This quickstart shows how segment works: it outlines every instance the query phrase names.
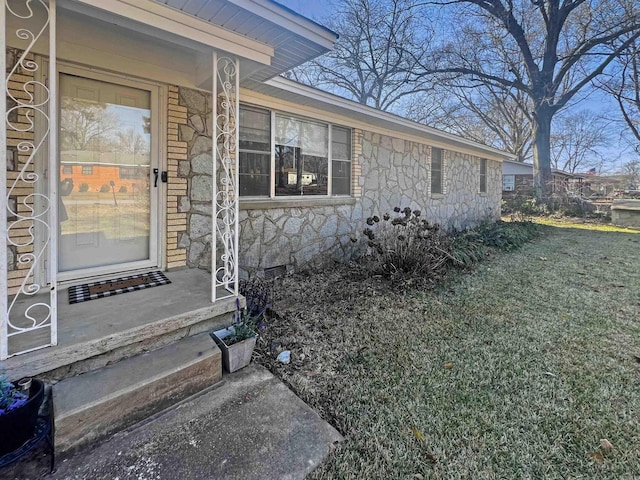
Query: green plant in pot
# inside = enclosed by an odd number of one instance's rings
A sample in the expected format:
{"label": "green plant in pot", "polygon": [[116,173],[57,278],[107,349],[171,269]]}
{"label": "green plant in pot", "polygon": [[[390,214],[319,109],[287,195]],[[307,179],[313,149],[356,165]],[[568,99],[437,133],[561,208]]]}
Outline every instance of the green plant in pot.
{"label": "green plant in pot", "polygon": [[36,424],[38,412],[44,398],[44,383],[39,380],[31,381],[28,390],[24,391],[17,385],[9,381],[4,375],[0,375],[0,433],[0,456],[4,455],[17,449],[33,436]]}
{"label": "green plant in pot", "polygon": [[246,307],[241,308],[240,299],[236,299],[236,311],[233,324],[225,329],[211,332],[212,337],[222,351],[223,366],[229,373],[244,367],[250,363],[259,331],[265,328],[264,315],[267,309],[271,307],[270,293],[265,283],[255,279],[254,280],[241,282],[240,291],[246,299]]}
{"label": "green plant in pot", "polygon": [[234,323],[226,328],[212,332],[211,336],[222,351],[223,366],[230,373],[244,367],[250,363],[257,338],[259,326],[263,316],[262,314],[258,316],[252,315],[250,309],[246,307],[241,308],[239,299],[236,299],[236,312],[234,315]]}

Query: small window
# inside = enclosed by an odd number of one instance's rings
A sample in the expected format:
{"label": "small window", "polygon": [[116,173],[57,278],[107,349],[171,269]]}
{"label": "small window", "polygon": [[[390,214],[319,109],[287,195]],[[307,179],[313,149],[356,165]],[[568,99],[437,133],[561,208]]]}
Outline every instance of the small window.
{"label": "small window", "polygon": [[479,178],[480,182],[480,192],[482,193],[486,193],[487,191],[487,160],[483,158],[484,159],[480,159],[480,174]]}
{"label": "small window", "polygon": [[442,149],[438,148],[432,148],[431,169],[431,194],[443,194],[443,178],[442,174],[443,160],[443,153]]}
{"label": "small window", "polygon": [[74,166],[65,164],[62,168],[62,173],[65,174],[73,174],[73,167]]}
{"label": "small window", "polygon": [[346,128],[332,126],[332,194],[337,195],[349,195],[351,192],[351,130]]}
{"label": "small window", "polygon": [[82,175],[93,175],[93,165],[83,165],[82,168]]}
{"label": "small window", "polygon": [[119,168],[119,178],[122,179],[136,179],[138,175],[137,174],[137,167],[133,166],[122,166],[120,167]]}
{"label": "small window", "polygon": [[514,191],[515,189],[515,175],[511,174],[505,174],[507,175],[503,175],[502,179],[503,187],[502,186],[503,191]]}

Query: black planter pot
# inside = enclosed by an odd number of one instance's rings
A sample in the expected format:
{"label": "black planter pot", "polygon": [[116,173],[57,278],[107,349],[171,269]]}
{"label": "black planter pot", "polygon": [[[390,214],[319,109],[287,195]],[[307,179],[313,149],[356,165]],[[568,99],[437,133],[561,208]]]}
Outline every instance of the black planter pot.
{"label": "black planter pot", "polygon": [[44,398],[44,382],[34,379],[29,390],[29,399],[25,404],[9,412],[0,415],[0,457],[17,449],[33,436],[39,410]]}

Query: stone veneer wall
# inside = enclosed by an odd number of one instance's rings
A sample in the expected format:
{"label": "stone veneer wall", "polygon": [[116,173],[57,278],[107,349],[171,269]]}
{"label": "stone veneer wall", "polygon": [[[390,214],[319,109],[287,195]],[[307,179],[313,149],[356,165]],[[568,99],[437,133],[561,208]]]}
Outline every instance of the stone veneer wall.
{"label": "stone veneer wall", "polygon": [[[239,265],[243,275],[260,274],[264,269],[283,265],[290,269],[298,269],[306,265],[332,259],[347,259],[357,247],[350,239],[360,236],[367,217],[376,214],[381,215],[397,206],[421,210],[430,221],[440,223],[449,228],[461,228],[475,224],[486,218],[498,218],[501,198],[501,163],[487,160],[487,194],[479,193],[480,158],[445,150],[443,171],[444,195],[430,195],[430,146],[375,133],[354,129],[353,137],[352,197],[263,200],[241,200]],[[187,161],[179,163],[179,176],[188,180],[188,196],[180,205],[187,213],[188,229],[178,235],[178,246],[187,250],[187,266],[192,267],[210,268],[211,218],[211,96],[202,92],[179,88],[180,105],[187,107],[187,123],[179,126],[179,139],[187,143]]]}
{"label": "stone veneer wall", "polygon": [[185,122],[179,126],[179,140],[186,143],[186,158],[178,163],[178,176],[186,181],[188,186],[188,195],[179,198],[178,210],[187,214],[187,228],[178,234],[178,241],[177,246],[186,250],[185,262],[187,266],[211,269],[211,239],[212,225],[211,221],[212,177],[212,115],[213,111],[212,94],[182,87],[179,90],[179,105],[185,108]]}
{"label": "stone veneer wall", "polygon": [[[29,131],[17,131],[7,128],[7,191],[10,186],[17,178],[24,164],[29,158],[30,152],[18,152],[18,144],[23,141],[34,142],[34,133],[33,128],[29,128],[29,122],[26,117],[27,109],[19,108],[10,114],[9,119],[15,126]],[[16,294],[29,271],[31,263],[18,263],[18,254],[33,253],[33,244],[22,246],[8,245],[7,251],[8,291],[10,295]],[[8,200],[9,205],[13,211],[30,215],[33,203],[34,183],[18,182]],[[30,94],[34,93],[33,85],[27,83],[34,80],[34,72],[21,68],[9,79],[8,87],[13,97],[30,102]],[[28,243],[30,236],[29,229],[34,222],[26,221],[20,223],[18,228],[11,229],[11,239],[20,244]],[[6,54],[7,66],[6,74],[12,70],[19,59],[20,51],[8,47]],[[7,110],[15,106],[14,101],[7,96]],[[8,211],[8,224],[16,220]],[[34,166],[32,162],[26,171],[30,173],[34,172]],[[34,57],[30,54],[25,59],[33,61]],[[28,284],[33,283],[33,277],[29,277]]]}

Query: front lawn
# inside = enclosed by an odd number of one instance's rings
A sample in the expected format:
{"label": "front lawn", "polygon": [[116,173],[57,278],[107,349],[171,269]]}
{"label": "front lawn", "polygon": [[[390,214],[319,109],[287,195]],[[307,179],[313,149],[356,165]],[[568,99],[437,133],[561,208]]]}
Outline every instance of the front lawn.
{"label": "front lawn", "polygon": [[[498,254],[478,266],[473,273],[458,274],[434,290],[426,291],[396,287],[380,278],[358,279],[349,267],[335,267],[320,274],[291,276],[277,282],[274,309],[277,313],[260,341],[260,359],[347,438],[311,478],[404,479],[584,478],[631,479],[640,475],[640,234],[546,226],[542,236],[515,252]],[[292,351],[292,363],[284,366],[273,359],[281,347]]]}

